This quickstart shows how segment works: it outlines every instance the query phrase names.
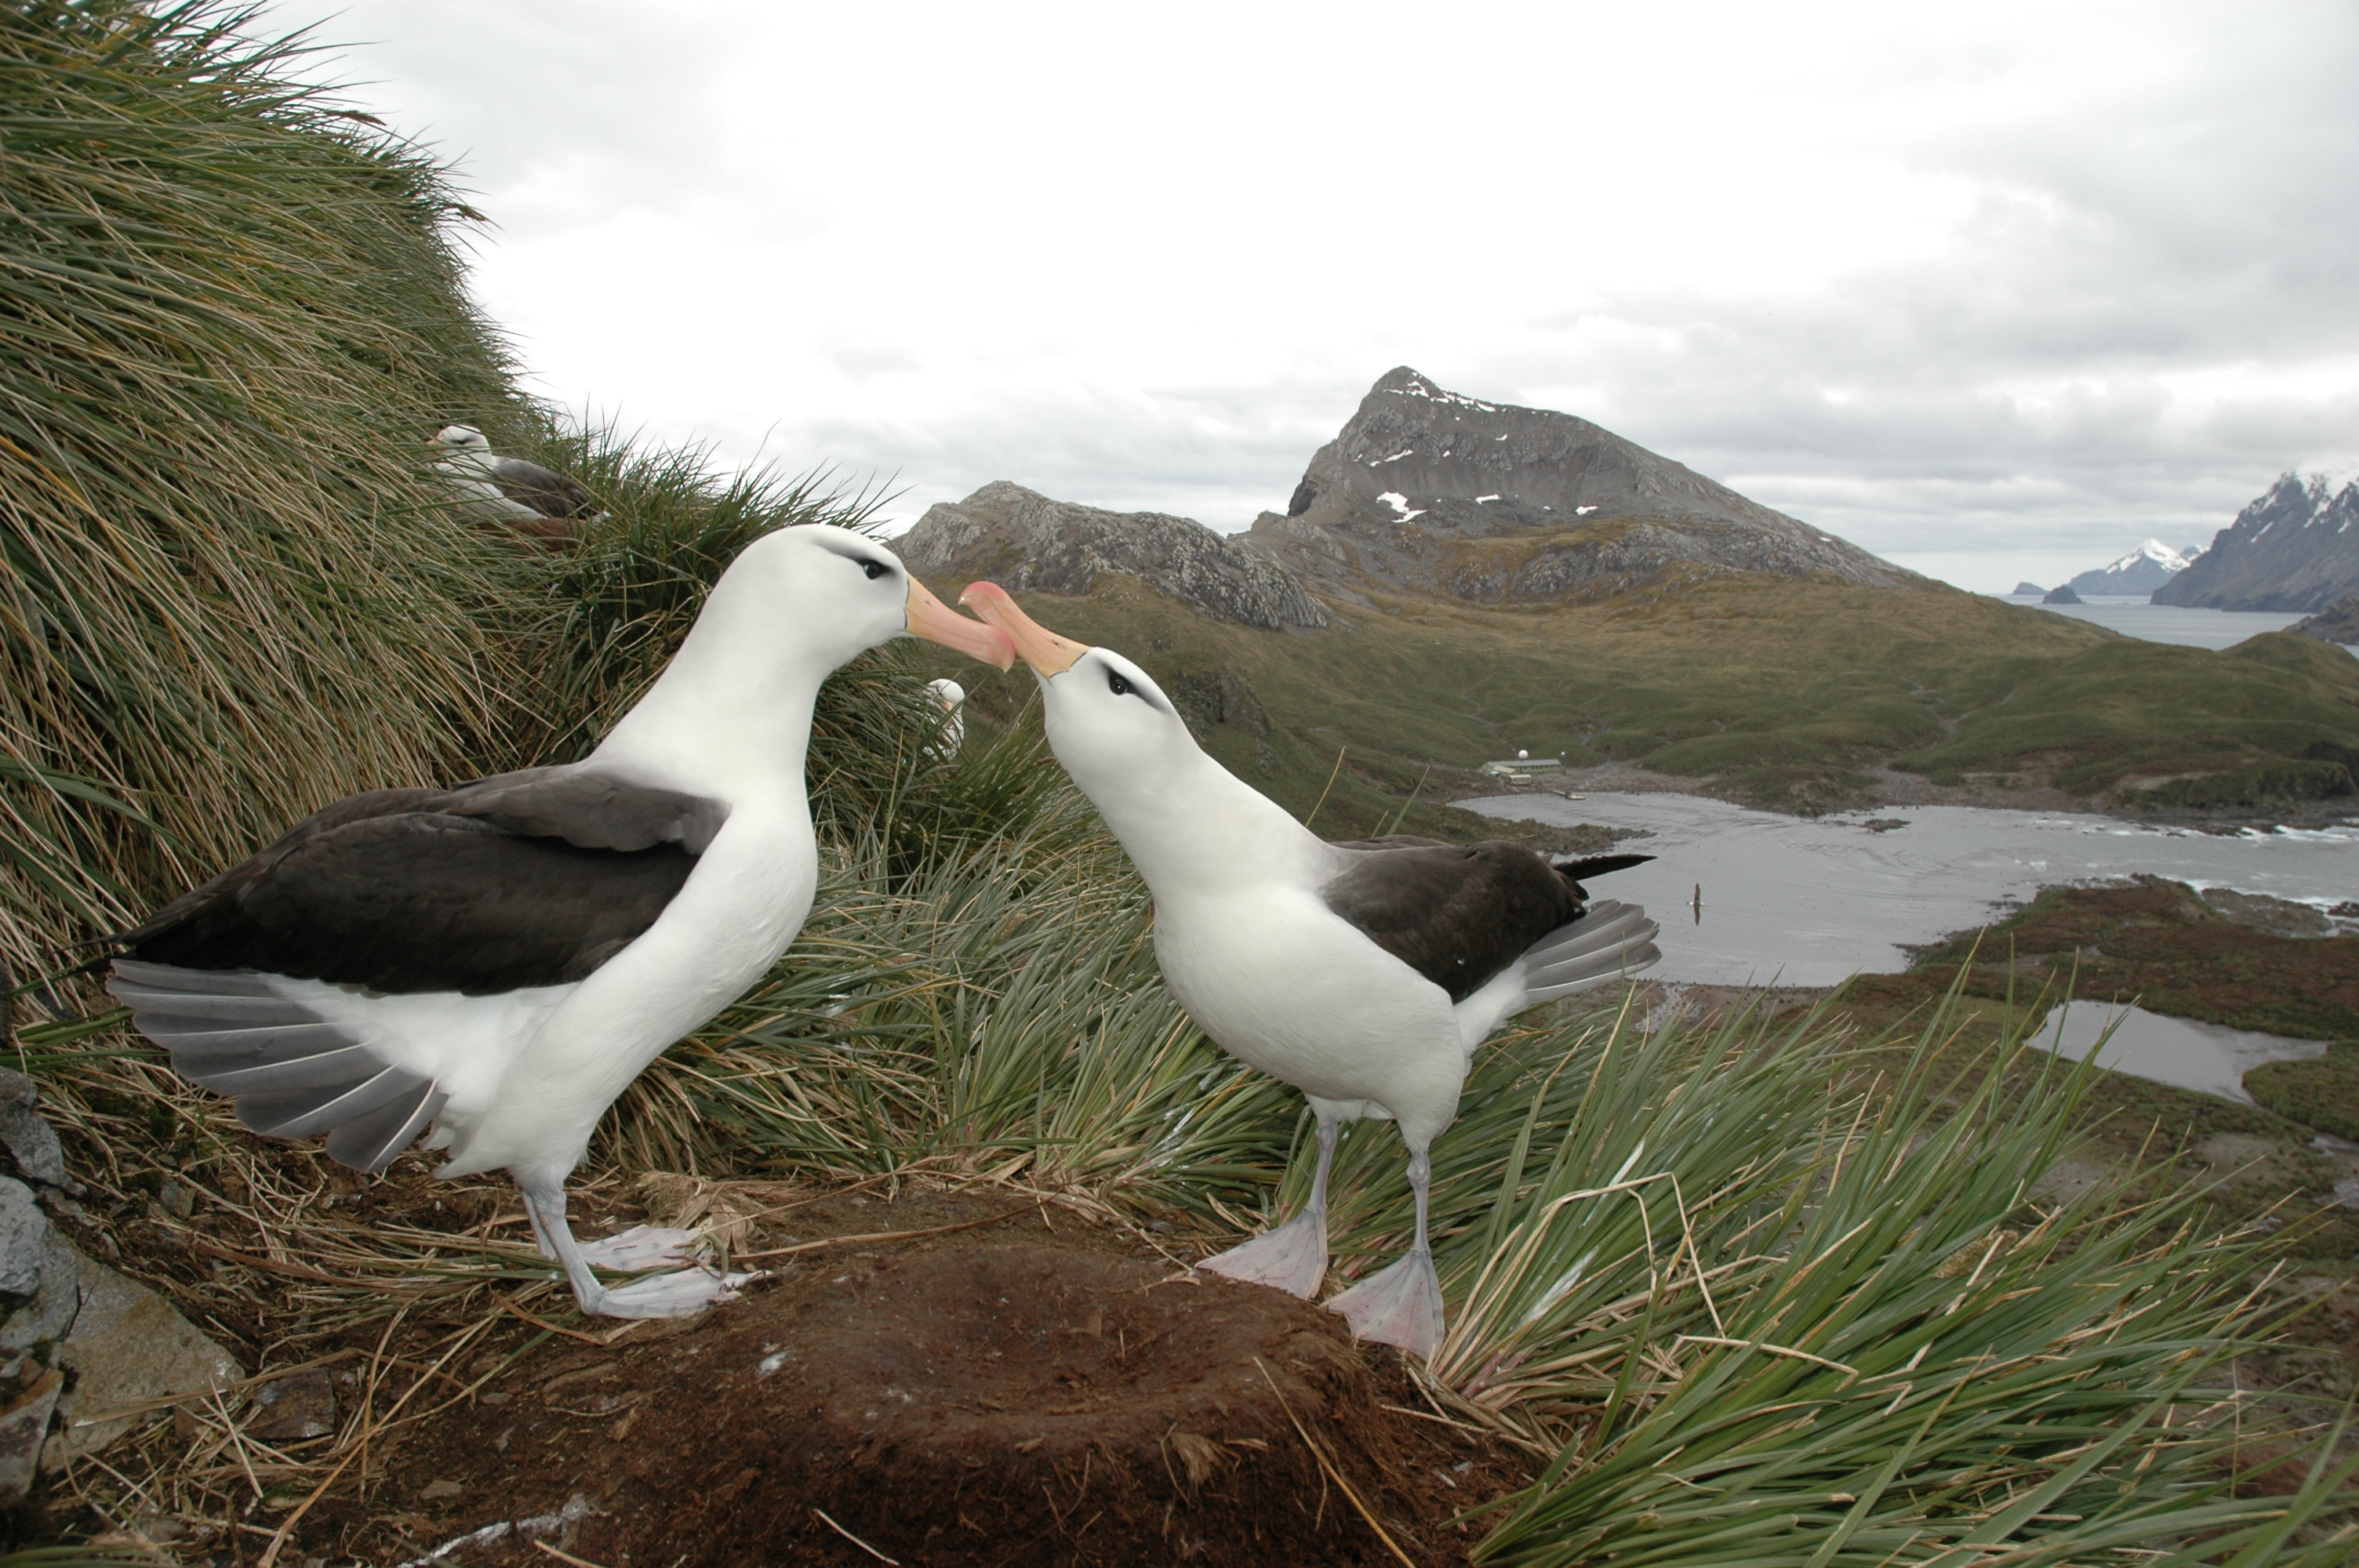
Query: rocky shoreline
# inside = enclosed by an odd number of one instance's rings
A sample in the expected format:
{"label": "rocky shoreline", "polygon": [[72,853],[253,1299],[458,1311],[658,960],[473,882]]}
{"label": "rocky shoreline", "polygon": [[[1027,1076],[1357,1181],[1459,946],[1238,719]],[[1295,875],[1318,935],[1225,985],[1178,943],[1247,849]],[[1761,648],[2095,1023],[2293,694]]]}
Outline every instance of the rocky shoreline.
{"label": "rocky shoreline", "polygon": [[1502,796],[1539,792],[1573,797],[1603,793],[1675,794],[1719,800],[1777,815],[1808,817],[1876,807],[1961,806],[1984,809],[2098,816],[2136,826],[2179,827],[2224,835],[2281,827],[2310,829],[2359,822],[2359,795],[2284,802],[2266,807],[2166,808],[2130,814],[2104,800],[2077,797],[2055,786],[2008,788],[1984,784],[1943,785],[1923,775],[1881,767],[1866,774],[1870,784],[1854,798],[1811,810],[1758,797],[1711,777],[1660,773],[1631,762],[1612,762],[1596,766],[1561,769],[1533,774],[1527,784],[1474,774],[1451,791],[1453,798]]}

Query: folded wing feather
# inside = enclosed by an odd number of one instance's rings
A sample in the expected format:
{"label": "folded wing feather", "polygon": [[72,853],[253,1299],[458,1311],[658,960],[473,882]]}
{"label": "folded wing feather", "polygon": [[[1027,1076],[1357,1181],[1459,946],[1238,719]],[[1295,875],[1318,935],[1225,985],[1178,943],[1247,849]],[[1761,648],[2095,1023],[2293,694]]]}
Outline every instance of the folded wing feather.
{"label": "folded wing feather", "polygon": [[[727,805],[578,766],[506,774],[448,791],[388,790],[346,799],[306,819],[279,841],[123,934],[110,989],[135,1011],[135,1026],[170,1052],[175,1067],[197,1084],[236,1098],[241,1121],[255,1131],[293,1138],[327,1132],[330,1155],[360,1170],[382,1171],[450,1102],[433,1046],[401,1035],[397,1018],[418,1016],[403,998],[448,1000],[454,1022],[501,1000],[580,981],[655,924],[727,817]],[[508,1009],[502,1018],[537,1017],[530,1009]],[[463,1046],[484,1066],[481,1040]]]}

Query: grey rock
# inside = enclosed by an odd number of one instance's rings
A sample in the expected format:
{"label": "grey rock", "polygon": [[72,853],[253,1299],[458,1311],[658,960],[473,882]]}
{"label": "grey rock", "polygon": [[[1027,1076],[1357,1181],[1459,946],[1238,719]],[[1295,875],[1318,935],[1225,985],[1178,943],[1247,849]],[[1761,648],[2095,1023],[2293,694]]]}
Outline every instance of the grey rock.
{"label": "grey rock", "polygon": [[45,1245],[50,1234],[49,1220],[37,1204],[32,1192],[21,1183],[0,1176],[0,1294],[25,1296],[34,1294],[39,1285]]}
{"label": "grey rock", "polygon": [[338,1411],[333,1381],[327,1369],[315,1368],[288,1375],[260,1386],[253,1396],[258,1419],[248,1430],[251,1436],[274,1444],[326,1436],[335,1431]]}
{"label": "grey rock", "polygon": [[1266,551],[1184,518],[1154,513],[1120,514],[1051,500],[1009,481],[994,481],[957,503],[937,503],[893,546],[918,575],[943,579],[949,598],[965,581],[986,577],[1010,590],[1082,596],[1105,571],[1126,573],[1213,618],[1271,630],[1309,630],[1328,624],[1328,613],[1288,569]]}
{"label": "grey rock", "polygon": [[0,1413],[0,1508],[11,1508],[25,1500],[36,1477],[50,1418],[59,1400],[64,1379],[61,1371],[50,1369],[44,1371],[22,1395]]}
{"label": "grey rock", "polygon": [[2021,580],[2010,593],[2015,597],[2034,596],[2044,595],[2047,589],[2027,579]]}
{"label": "grey rock", "polygon": [[67,1184],[64,1153],[56,1132],[36,1109],[23,1103],[0,1104],[0,1143],[5,1144],[20,1173],[27,1178],[54,1187]]}
{"label": "grey rock", "polygon": [[74,1387],[59,1400],[67,1425],[44,1446],[41,1462],[44,1470],[60,1469],[71,1458],[96,1452],[158,1413],[140,1407],[152,1401],[223,1388],[245,1375],[238,1362],[187,1321],[157,1292],[93,1260],[82,1259],[82,1306],[71,1332],[60,1350],[60,1364],[73,1374]]}
{"label": "grey rock", "polygon": [[1320,592],[1369,603],[1371,596],[1406,589],[1487,602],[1533,602],[1617,593],[1681,567],[1795,577],[1819,573],[1873,587],[1919,584],[1925,579],[1571,415],[1495,404],[1443,390],[1414,369],[1399,367],[1379,379],[1337,438],[1314,455],[1284,514],[1263,514],[1249,535]]}
{"label": "grey rock", "polygon": [[2153,603],[2239,611],[2295,611],[2314,614],[2359,591],[2359,481],[2331,493],[2327,478],[2287,472],[2267,492],[2245,506],[2202,555],[2153,594]]}
{"label": "grey rock", "polygon": [[79,1193],[80,1185],[67,1179],[63,1152],[56,1132],[38,1112],[40,1092],[37,1080],[13,1070],[0,1069],[0,1144],[5,1144],[24,1176],[50,1186],[63,1186]]}
{"label": "grey rock", "polygon": [[2082,599],[2069,581],[2049,591],[2042,600],[2042,604],[2069,605],[2079,605],[2083,603]]}
{"label": "grey rock", "polygon": [[19,1356],[44,1340],[56,1344],[67,1338],[78,1316],[82,1297],[82,1257],[65,1238],[52,1229],[46,1239],[39,1265],[39,1283],[31,1299],[0,1323],[0,1353]]}

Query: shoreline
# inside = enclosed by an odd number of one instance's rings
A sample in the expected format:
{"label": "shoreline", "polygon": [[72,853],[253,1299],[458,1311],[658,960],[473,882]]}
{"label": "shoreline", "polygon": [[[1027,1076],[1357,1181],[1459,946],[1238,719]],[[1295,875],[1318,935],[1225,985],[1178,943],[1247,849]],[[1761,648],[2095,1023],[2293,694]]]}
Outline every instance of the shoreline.
{"label": "shoreline", "polygon": [[2222,836],[2281,827],[2306,829],[2359,824],[2359,795],[2285,805],[2272,809],[2160,810],[2130,814],[2050,785],[2016,790],[1984,784],[1940,785],[1923,776],[1879,767],[1871,772],[1871,786],[1861,803],[1821,811],[1799,810],[1767,803],[1723,784],[1715,777],[1662,774],[1632,762],[1612,762],[1593,767],[1553,770],[1533,774],[1528,784],[1479,775],[1451,792],[1451,802],[1527,795],[1669,794],[1713,800],[1768,815],[1808,820],[1889,807],[1959,806],[2027,813],[2064,813],[2101,817],[2127,826],[2183,828]]}

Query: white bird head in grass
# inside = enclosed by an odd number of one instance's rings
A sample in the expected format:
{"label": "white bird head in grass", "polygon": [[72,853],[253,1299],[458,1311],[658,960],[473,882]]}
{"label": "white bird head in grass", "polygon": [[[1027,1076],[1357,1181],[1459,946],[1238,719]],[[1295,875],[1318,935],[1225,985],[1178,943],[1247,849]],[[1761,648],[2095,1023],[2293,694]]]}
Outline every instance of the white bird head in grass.
{"label": "white bird head in grass", "polygon": [[1087,646],[1049,632],[1031,620],[997,584],[980,582],[968,586],[960,601],[1008,637],[1016,654],[1033,670],[1044,691],[1044,725],[1056,756],[1084,791],[1103,808],[1130,795],[1157,794],[1158,786],[1204,756],[1174,704],[1147,673],[1128,658],[1109,649]]}

